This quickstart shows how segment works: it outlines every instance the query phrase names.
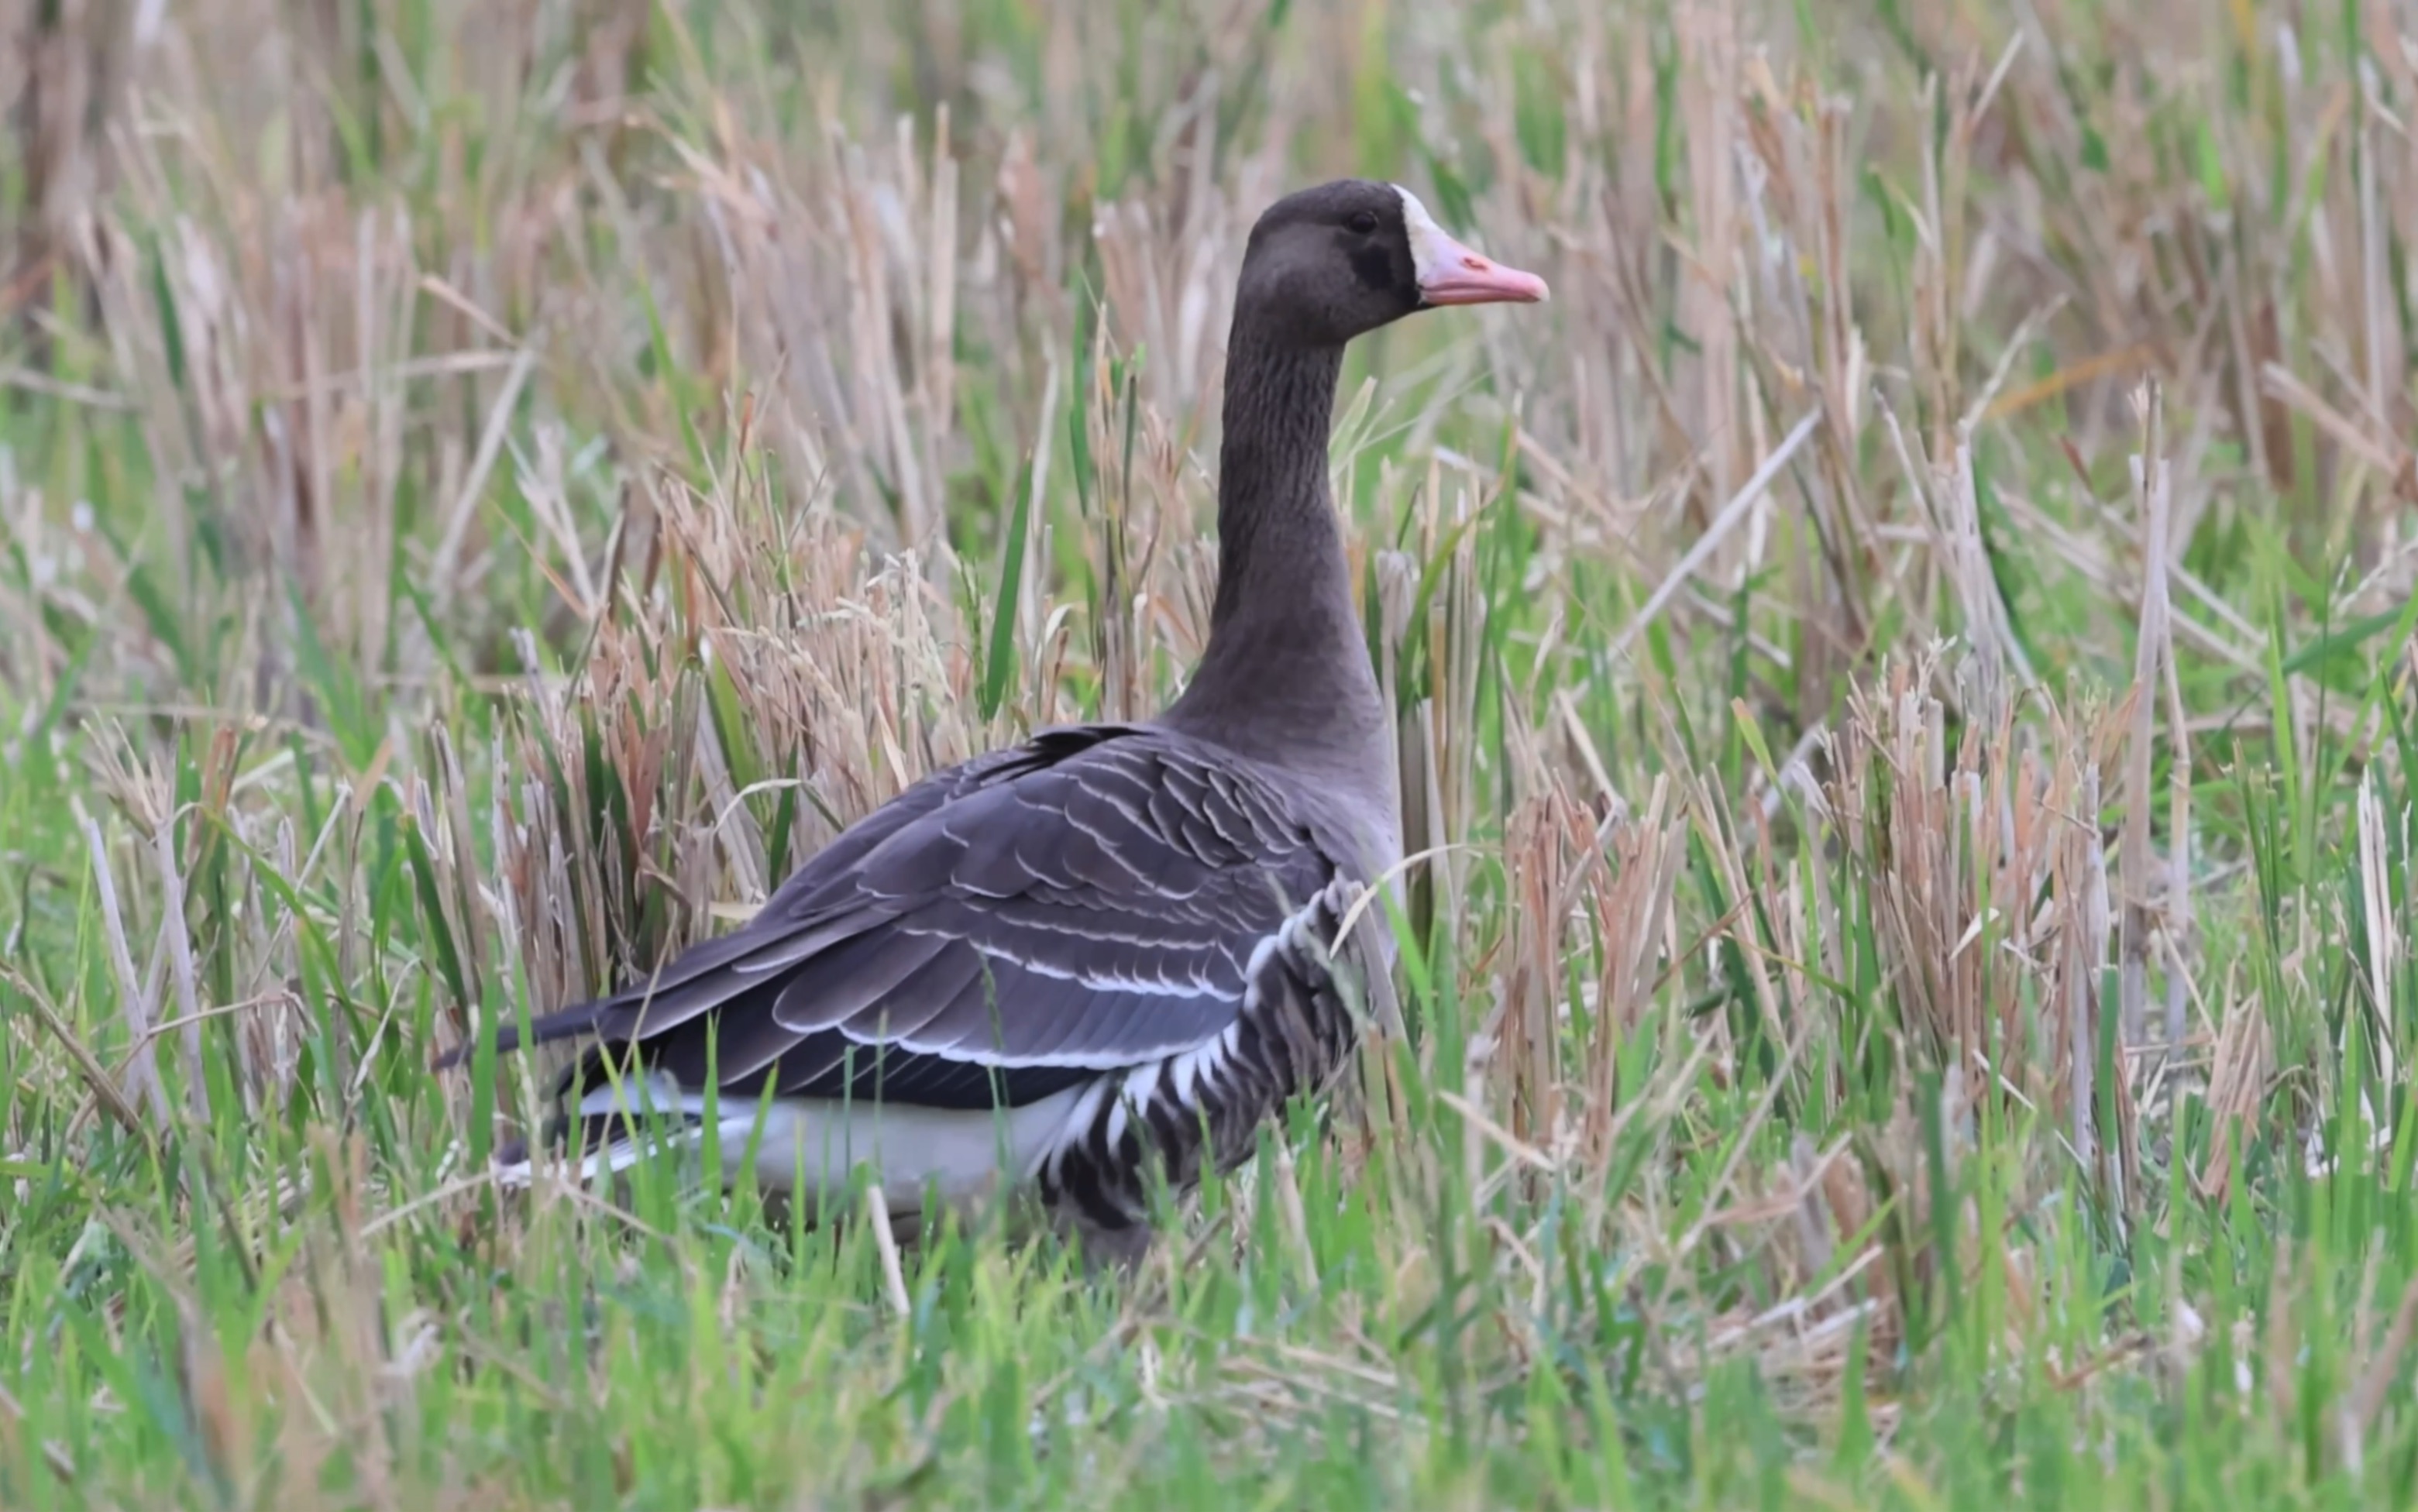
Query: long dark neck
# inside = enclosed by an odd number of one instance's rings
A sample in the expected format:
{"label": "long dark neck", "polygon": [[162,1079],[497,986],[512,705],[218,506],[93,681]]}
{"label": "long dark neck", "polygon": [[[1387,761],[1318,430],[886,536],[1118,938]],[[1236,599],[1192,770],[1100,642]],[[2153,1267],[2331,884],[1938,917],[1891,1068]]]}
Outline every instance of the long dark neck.
{"label": "long dark neck", "polygon": [[1167,711],[1164,723],[1277,763],[1392,789],[1393,763],[1384,710],[1353,603],[1347,564],[1327,482],[1327,446],[1343,348],[1300,346],[1260,329],[1247,313],[1238,311],[1229,344],[1220,465],[1218,519],[1220,567],[1208,647],[1184,695]]}

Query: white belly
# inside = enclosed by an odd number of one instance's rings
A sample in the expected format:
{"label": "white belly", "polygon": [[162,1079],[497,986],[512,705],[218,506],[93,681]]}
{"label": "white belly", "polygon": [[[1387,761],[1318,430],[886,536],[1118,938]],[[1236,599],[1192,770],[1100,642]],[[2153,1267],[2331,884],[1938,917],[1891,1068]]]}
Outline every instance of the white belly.
{"label": "white belly", "polygon": [[[977,1199],[993,1190],[1002,1174],[1014,1184],[1030,1180],[1062,1136],[1070,1108],[1087,1089],[1079,1084],[1024,1107],[1004,1109],[956,1110],[810,1100],[777,1101],[767,1110],[756,1169],[760,1185],[806,1198],[844,1188],[860,1164],[876,1169],[885,1200],[895,1214],[919,1210],[931,1190],[944,1205]],[[726,1151],[743,1150],[756,1122],[752,1105],[736,1116],[725,1115],[722,1133]]]}
{"label": "white belly", "polygon": [[[1075,1105],[1090,1088],[1079,1084],[1023,1107],[1009,1109],[958,1110],[819,1099],[781,1099],[763,1108],[755,1168],[759,1186],[813,1203],[819,1196],[842,1196],[858,1167],[868,1167],[894,1215],[919,1212],[930,1192],[943,1207],[979,1200],[997,1189],[1002,1175],[1013,1184],[1030,1181],[1063,1136]],[[719,1104],[719,1144],[725,1167],[735,1168],[758,1135],[759,1109],[755,1101],[724,1098]],[[579,1168],[582,1181],[603,1169],[624,1170],[642,1153],[625,1138],[589,1154]],[[654,1105],[668,1114],[705,1115],[704,1097],[651,1088]],[[580,1102],[583,1114],[609,1114],[624,1104],[610,1087],[590,1092]],[[530,1167],[524,1161],[502,1173],[507,1182],[517,1185],[529,1180]],[[677,1137],[693,1148],[704,1138],[701,1127]],[[627,1101],[640,1100],[625,1083]]]}

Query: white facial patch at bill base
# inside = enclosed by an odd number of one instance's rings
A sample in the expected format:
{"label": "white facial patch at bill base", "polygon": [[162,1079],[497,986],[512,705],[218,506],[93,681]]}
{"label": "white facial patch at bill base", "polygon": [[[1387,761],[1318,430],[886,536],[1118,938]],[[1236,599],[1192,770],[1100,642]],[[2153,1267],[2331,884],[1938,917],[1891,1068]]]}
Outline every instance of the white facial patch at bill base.
{"label": "white facial patch at bill base", "polygon": [[1393,186],[1401,202],[1405,230],[1413,258],[1416,280],[1424,287],[1466,254],[1464,250],[1436,223],[1416,196],[1400,185]]}
{"label": "white facial patch at bill base", "polygon": [[1416,196],[1399,185],[1392,185],[1401,203],[1405,237],[1414,261],[1414,272],[1423,307],[1541,301],[1550,296],[1543,280],[1536,275],[1493,261],[1458,240],[1439,226]]}

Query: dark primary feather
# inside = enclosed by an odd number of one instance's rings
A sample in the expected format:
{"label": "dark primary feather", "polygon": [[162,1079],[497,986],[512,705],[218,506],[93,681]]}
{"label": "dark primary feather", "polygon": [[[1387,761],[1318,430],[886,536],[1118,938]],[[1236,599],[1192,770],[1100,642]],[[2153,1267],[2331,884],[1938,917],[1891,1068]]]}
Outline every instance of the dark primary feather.
{"label": "dark primary feather", "polygon": [[[927,778],[843,833],[793,876],[742,929],[696,947],[650,981],[535,1021],[538,1042],[594,1034],[603,1050],[633,1046],[640,1062],[698,1087],[712,1071],[728,1094],[866,1098],[955,1108],[1024,1105],[1099,1074],[1175,1055],[1221,1034],[1242,1010],[1251,953],[1337,877],[1338,860],[1296,801],[1217,745],[1143,726],[1092,725],[1054,731]],[[499,1049],[519,1044],[514,1026],[502,1025]]]}

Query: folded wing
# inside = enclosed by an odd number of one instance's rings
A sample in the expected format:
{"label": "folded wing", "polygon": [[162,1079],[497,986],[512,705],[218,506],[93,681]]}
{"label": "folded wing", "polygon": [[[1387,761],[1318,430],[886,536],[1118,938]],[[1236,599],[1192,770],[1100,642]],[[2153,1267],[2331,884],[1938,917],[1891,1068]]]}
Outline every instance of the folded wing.
{"label": "folded wing", "polygon": [[696,947],[645,984],[538,1021],[535,1040],[595,1035],[598,1054],[635,1052],[638,1065],[695,1088],[713,1078],[729,1096],[859,1097],[940,1107],[1020,1106],[1107,1071],[1160,1061],[1216,1039],[1243,1010],[1257,952],[1336,878],[1336,863],[1283,793],[1215,750],[1157,730],[1098,725],[1058,731],[926,780],[844,833],[778,891],[745,928]]}

